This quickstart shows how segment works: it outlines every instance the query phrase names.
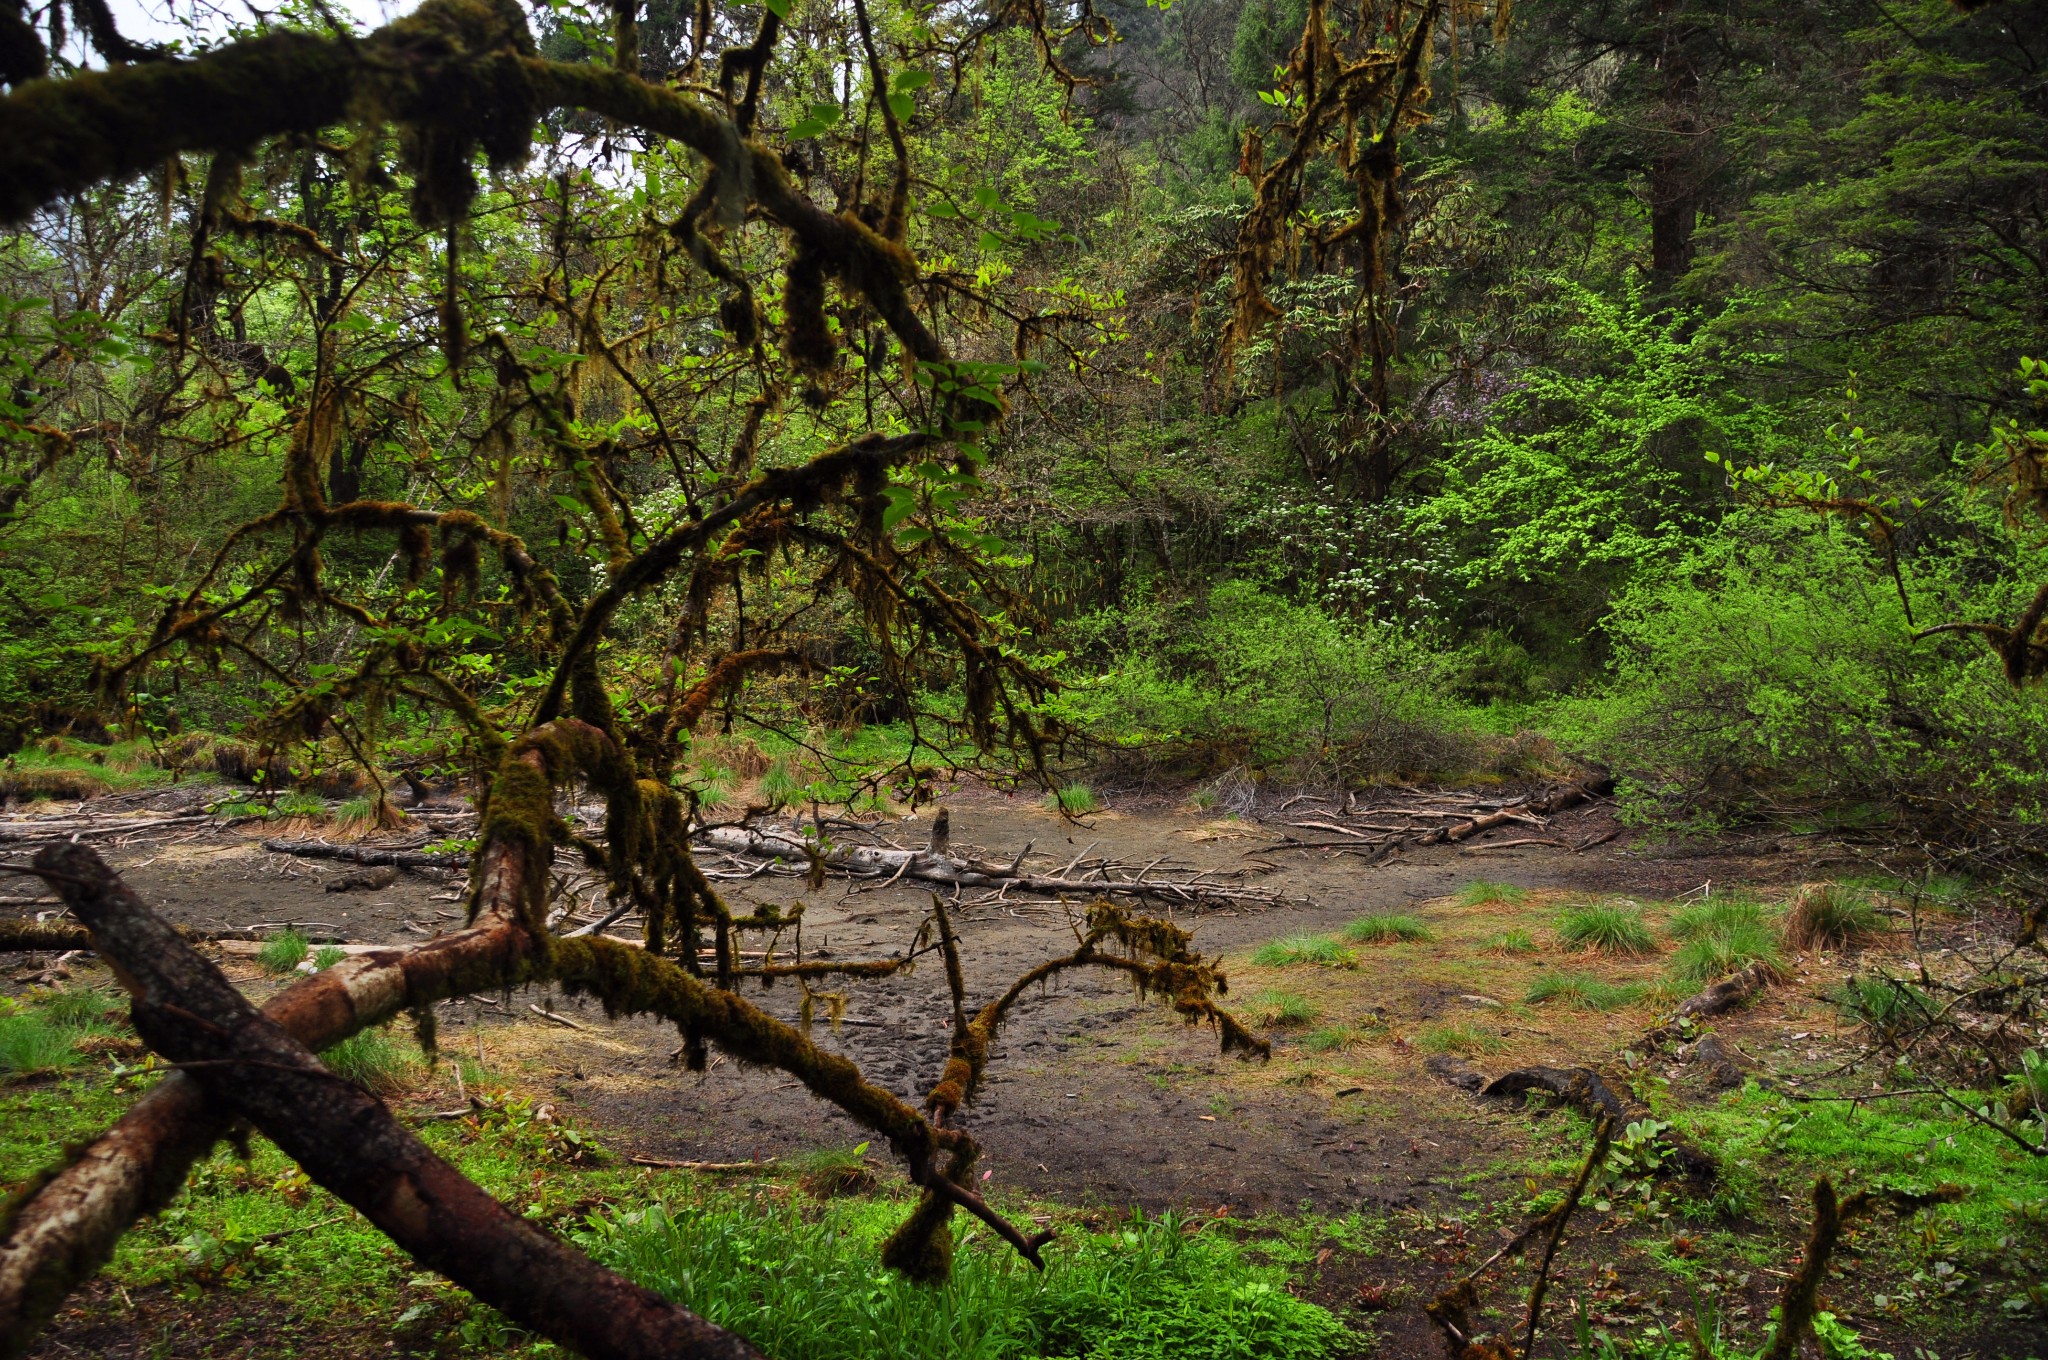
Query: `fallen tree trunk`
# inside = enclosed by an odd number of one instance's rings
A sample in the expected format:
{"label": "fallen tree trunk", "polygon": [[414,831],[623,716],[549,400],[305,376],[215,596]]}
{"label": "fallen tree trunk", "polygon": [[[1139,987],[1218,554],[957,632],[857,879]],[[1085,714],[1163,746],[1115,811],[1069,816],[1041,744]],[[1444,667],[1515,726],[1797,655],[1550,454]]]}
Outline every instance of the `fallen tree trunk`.
{"label": "fallen tree trunk", "polygon": [[[1597,1072],[1587,1067],[1555,1068],[1538,1066],[1518,1069],[1500,1075],[1481,1089],[1481,1097],[1500,1097],[1542,1090],[1595,1119],[1612,1119],[1618,1129],[1627,1125],[1631,1109]],[[1687,1176],[1708,1182],[1718,1175],[1718,1159],[1666,1128],[1656,1135],[1656,1141],[1663,1145],[1670,1163]]]}
{"label": "fallen tree trunk", "polygon": [[463,869],[469,865],[471,856],[466,852],[429,852],[405,849],[384,849],[329,844],[323,841],[265,840],[262,847],[267,851],[299,857],[326,859],[366,866],[408,869]]}
{"label": "fallen tree trunk", "polygon": [[0,821],[0,841],[30,841],[134,833],[216,820],[211,812],[157,817],[69,818],[40,820]]}
{"label": "fallen tree trunk", "polygon": [[759,1352],[741,1339],[599,1265],[507,1209],[420,1142],[373,1095],[327,1071],[308,1048],[252,1007],[233,986],[95,859],[73,848],[43,855],[42,860],[83,883],[66,894],[74,911],[94,932],[98,947],[136,996],[132,1018],[149,1046],[191,1072],[215,1104],[248,1118],[315,1180],[360,1211],[410,1254],[525,1326],[599,1360],[760,1360]]}

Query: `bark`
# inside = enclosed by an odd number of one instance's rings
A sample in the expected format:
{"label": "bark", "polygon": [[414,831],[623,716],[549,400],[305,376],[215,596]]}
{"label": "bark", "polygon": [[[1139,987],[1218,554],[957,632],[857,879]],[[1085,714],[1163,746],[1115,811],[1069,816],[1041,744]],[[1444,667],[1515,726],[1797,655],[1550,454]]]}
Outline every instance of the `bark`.
{"label": "bark", "polygon": [[374,1096],[323,1069],[314,1054],[274,1020],[262,1015],[213,967],[87,852],[65,846],[46,851],[39,862],[84,882],[69,893],[74,911],[93,929],[100,950],[135,996],[134,1023],[151,1048],[186,1066],[214,1103],[250,1119],[316,1181],[363,1213],[407,1252],[523,1325],[599,1360],[759,1359],[748,1343],[609,1271],[511,1212],[426,1147]]}
{"label": "bark", "polygon": [[468,866],[471,856],[464,852],[428,852],[339,846],[320,841],[267,840],[262,844],[266,851],[300,857],[328,859],[361,865],[413,869],[462,869]]}

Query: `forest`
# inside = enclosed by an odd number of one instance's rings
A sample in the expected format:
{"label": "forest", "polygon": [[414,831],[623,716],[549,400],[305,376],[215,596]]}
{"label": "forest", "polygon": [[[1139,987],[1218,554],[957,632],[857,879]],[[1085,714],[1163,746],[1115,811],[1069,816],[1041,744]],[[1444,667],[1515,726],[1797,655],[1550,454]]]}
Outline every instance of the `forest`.
{"label": "forest", "polygon": [[0,0],[0,1356],[438,1356],[1621,1360],[2042,1360],[2048,1347],[2048,5],[2036,0],[952,0]]}

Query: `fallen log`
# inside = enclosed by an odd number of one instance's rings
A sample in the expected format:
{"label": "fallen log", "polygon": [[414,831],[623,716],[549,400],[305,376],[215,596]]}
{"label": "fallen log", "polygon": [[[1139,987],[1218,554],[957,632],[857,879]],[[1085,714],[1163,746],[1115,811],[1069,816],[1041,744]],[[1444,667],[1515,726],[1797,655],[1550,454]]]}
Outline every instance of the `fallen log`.
{"label": "fallen log", "polygon": [[134,993],[133,1020],[145,1042],[195,1077],[213,1103],[247,1118],[323,1186],[364,1214],[409,1254],[527,1327],[592,1357],[638,1360],[685,1356],[717,1360],[761,1360],[759,1353],[742,1339],[626,1280],[512,1212],[426,1147],[376,1097],[327,1071],[308,1048],[259,1012],[217,971],[98,862],[74,851],[61,867],[88,885],[68,896],[73,910],[94,931],[96,943]]}
{"label": "fallen log", "polygon": [[[1583,1067],[1557,1068],[1536,1066],[1513,1070],[1493,1079],[1480,1090],[1481,1098],[1495,1098],[1542,1090],[1597,1120],[1613,1119],[1616,1128],[1625,1128],[1631,1116],[1629,1107],[1595,1070]],[[1656,1134],[1656,1141],[1665,1147],[1666,1164],[1697,1180],[1710,1181],[1718,1175],[1718,1159],[1666,1128]]]}
{"label": "fallen log", "polygon": [[1710,986],[1681,1003],[1673,1013],[1673,1020],[1691,1019],[1720,1013],[1746,1003],[1769,986],[1777,977],[1776,970],[1766,963],[1758,961]]}
{"label": "fallen log", "polygon": [[0,840],[13,842],[86,837],[143,832],[216,820],[211,812],[157,817],[74,818],[38,820],[0,821]]}
{"label": "fallen log", "polygon": [[471,863],[468,852],[428,852],[412,849],[384,849],[337,845],[321,841],[266,840],[262,844],[265,851],[307,858],[329,859],[366,866],[408,869],[464,869]]}

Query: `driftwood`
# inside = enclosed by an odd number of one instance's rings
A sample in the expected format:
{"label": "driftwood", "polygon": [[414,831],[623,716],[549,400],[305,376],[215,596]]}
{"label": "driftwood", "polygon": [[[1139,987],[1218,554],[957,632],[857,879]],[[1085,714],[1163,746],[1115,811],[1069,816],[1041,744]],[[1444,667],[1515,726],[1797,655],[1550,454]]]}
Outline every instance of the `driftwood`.
{"label": "driftwood", "polygon": [[133,1022],[146,1043],[194,1076],[213,1103],[249,1119],[317,1182],[360,1211],[409,1253],[515,1320],[588,1356],[636,1360],[689,1356],[715,1360],[760,1360],[759,1353],[741,1339],[593,1262],[508,1209],[427,1148],[375,1097],[323,1068],[311,1050],[253,1008],[232,985],[96,860],[73,848],[44,856],[50,866],[81,881],[65,892],[74,912],[92,928],[99,948],[134,994]]}
{"label": "driftwood", "polygon": [[1759,961],[1713,984],[1681,1003],[1673,1013],[1674,1020],[1692,1019],[1718,1014],[1746,1003],[1767,988],[1777,975],[1770,965]]}
{"label": "driftwood", "polygon": [[1286,900],[1281,893],[1215,881],[1212,875],[1182,871],[1170,876],[1157,872],[1157,864],[1134,870],[1103,863],[1089,877],[1069,877],[1073,866],[1051,876],[1023,871],[1023,853],[1007,864],[924,850],[826,843],[821,851],[817,842],[794,832],[734,826],[706,828],[692,837],[698,844],[748,859],[811,866],[894,881],[906,879],[961,888],[994,889],[1043,896],[1129,896],[1181,904],[1224,903],[1278,905]]}
{"label": "driftwood", "polygon": [[[1321,849],[1361,855],[1376,865],[1408,849],[1464,842],[1487,831],[1518,824],[1544,828],[1550,815],[1604,796],[1612,790],[1610,781],[1566,785],[1540,797],[1525,797],[1505,801],[1480,799],[1448,800],[1442,796],[1421,796],[1405,802],[1363,806],[1348,798],[1344,816],[1365,819],[1347,824],[1329,821],[1296,821],[1288,824],[1296,828],[1333,832],[1346,838],[1312,840],[1291,836],[1248,853]],[[1545,837],[1519,839],[1508,844],[1548,843],[1573,848]],[[1400,821],[1437,825],[1396,825]]]}
{"label": "driftwood", "polygon": [[187,826],[216,820],[211,812],[167,816],[133,816],[52,818],[0,821],[0,842],[38,841],[60,838],[66,839],[145,832],[163,828]]}
{"label": "driftwood", "polygon": [[265,840],[262,847],[267,851],[299,857],[327,859],[360,865],[412,869],[464,869],[470,864],[470,855],[465,852],[426,852],[408,849],[382,849],[371,847],[336,845],[321,841]]}

